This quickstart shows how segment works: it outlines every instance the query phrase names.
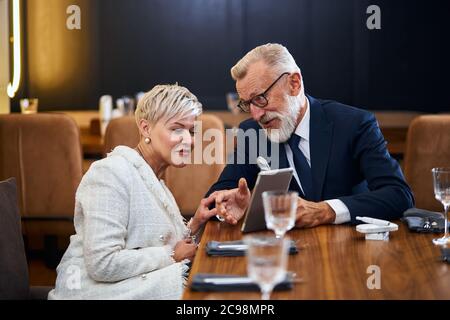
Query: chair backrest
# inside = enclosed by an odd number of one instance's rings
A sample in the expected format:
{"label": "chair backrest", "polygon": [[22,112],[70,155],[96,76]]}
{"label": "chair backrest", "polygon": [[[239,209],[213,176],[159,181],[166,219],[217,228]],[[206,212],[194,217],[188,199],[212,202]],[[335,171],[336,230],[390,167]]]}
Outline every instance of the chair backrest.
{"label": "chair backrest", "polygon": [[27,115],[17,114],[0,115],[0,179],[14,176],[17,180],[20,212],[24,223],[24,233],[49,234],[71,234],[73,230],[73,218],[75,199],[75,193],[82,176],[82,157],[79,130],[73,119],[63,114],[42,114]]}
{"label": "chair backrest", "polygon": [[[217,179],[224,167],[224,159],[221,159],[220,163],[206,164],[192,164],[182,168],[169,167],[166,171],[164,181],[173,194],[182,213],[187,216],[193,214],[198,206],[200,201],[211,186]],[[139,139],[139,132],[134,117],[129,116],[112,120],[107,127],[105,135],[105,153],[109,152],[118,145],[125,145],[131,147],[137,146]],[[198,120],[202,121],[202,133],[209,129],[218,129],[224,137],[224,126],[222,121],[217,116],[205,114],[202,114]],[[223,158],[224,158],[225,149],[223,139],[219,139],[219,141],[212,141],[217,152],[220,148]],[[203,143],[203,150],[210,144]]]}
{"label": "chair backrest", "polygon": [[29,285],[28,270],[21,229],[20,218],[18,211],[17,200],[17,193],[16,182],[13,177],[4,181],[0,181],[0,300],[7,299],[28,299],[29,293]]}
{"label": "chair backrest", "polygon": [[442,211],[442,206],[434,197],[433,181],[431,170],[434,167],[450,167],[450,115],[426,115],[415,118],[410,125],[407,137],[407,142],[404,166],[406,179],[414,194],[416,202],[416,207],[431,210]]}
{"label": "chair backrest", "polygon": [[126,116],[111,120],[108,125],[106,129],[104,140],[104,154],[111,152],[116,146],[120,145],[124,145],[130,147],[134,147],[138,144],[139,140],[139,132],[134,116]]}

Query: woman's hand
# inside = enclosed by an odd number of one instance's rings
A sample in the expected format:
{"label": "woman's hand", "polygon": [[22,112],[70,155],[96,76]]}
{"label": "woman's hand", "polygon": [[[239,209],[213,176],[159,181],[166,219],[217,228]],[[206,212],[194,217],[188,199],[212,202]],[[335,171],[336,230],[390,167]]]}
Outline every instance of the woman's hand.
{"label": "woman's hand", "polygon": [[201,226],[213,216],[217,215],[217,210],[218,209],[214,208],[210,210],[209,207],[215,200],[215,196],[216,195],[212,194],[207,198],[205,198],[200,201],[200,204],[195,214],[191,220],[189,224],[189,228],[191,229],[191,234],[196,234]]}
{"label": "woman's hand", "polygon": [[177,262],[183,261],[185,259],[192,261],[195,256],[197,248],[197,244],[193,243],[188,239],[184,239],[176,243],[174,250],[174,252],[173,259]]}

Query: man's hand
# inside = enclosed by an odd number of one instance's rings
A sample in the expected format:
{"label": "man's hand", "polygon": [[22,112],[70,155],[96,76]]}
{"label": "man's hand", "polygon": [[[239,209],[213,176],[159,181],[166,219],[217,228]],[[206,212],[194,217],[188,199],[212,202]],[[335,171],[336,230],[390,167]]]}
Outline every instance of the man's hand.
{"label": "man's hand", "polygon": [[217,191],[210,195],[214,196],[216,200],[216,204],[217,214],[225,218],[225,221],[231,224],[237,224],[238,220],[242,218],[249,204],[250,200],[250,191],[247,185],[245,178],[241,178],[239,181],[238,188],[233,189],[229,190]]}
{"label": "man's hand", "polygon": [[330,224],[335,221],[336,215],[333,209],[325,202],[311,202],[303,199],[299,197],[298,200],[297,210],[296,217],[296,227],[314,227],[323,224]]}

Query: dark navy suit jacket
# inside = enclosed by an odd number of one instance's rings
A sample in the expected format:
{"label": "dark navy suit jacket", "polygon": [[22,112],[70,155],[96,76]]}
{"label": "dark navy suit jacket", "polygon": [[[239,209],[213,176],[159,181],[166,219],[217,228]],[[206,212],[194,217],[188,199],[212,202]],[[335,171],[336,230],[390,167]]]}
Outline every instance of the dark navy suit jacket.
{"label": "dark navy suit jacket", "polygon": [[[375,118],[372,113],[333,101],[321,100],[308,96],[310,104],[310,153],[314,195],[309,200],[317,202],[332,199],[340,199],[348,207],[351,217],[351,222],[356,224],[355,216],[367,216],[389,220],[399,218],[406,209],[414,206],[414,200],[411,190],[405,181],[398,162],[391,157],[386,148],[386,143]],[[216,183],[210,188],[207,195],[215,191],[236,188],[241,176],[246,179],[250,189],[254,187],[259,170],[254,159],[250,159],[251,153],[246,142],[245,153],[245,164],[236,164],[238,155],[234,154],[234,163],[227,165]],[[250,119],[240,123],[240,128],[245,131],[250,129],[257,130],[262,129],[256,121]],[[289,167],[284,146],[280,144],[278,149],[281,168]],[[292,178],[289,190],[300,191],[297,181]],[[270,142],[267,146],[270,155]]]}

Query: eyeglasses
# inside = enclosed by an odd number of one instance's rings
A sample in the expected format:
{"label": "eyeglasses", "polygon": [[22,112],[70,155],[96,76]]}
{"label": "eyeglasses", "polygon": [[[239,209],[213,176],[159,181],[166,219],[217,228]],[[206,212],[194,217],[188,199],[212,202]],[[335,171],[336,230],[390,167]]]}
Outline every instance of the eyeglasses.
{"label": "eyeglasses", "polygon": [[244,112],[249,112],[250,110],[250,105],[252,104],[257,107],[259,108],[263,108],[267,106],[268,102],[266,95],[273,86],[285,75],[289,75],[291,73],[287,72],[285,72],[279,76],[263,93],[257,95],[250,99],[245,101],[245,100],[240,99],[238,105],[239,108]]}

